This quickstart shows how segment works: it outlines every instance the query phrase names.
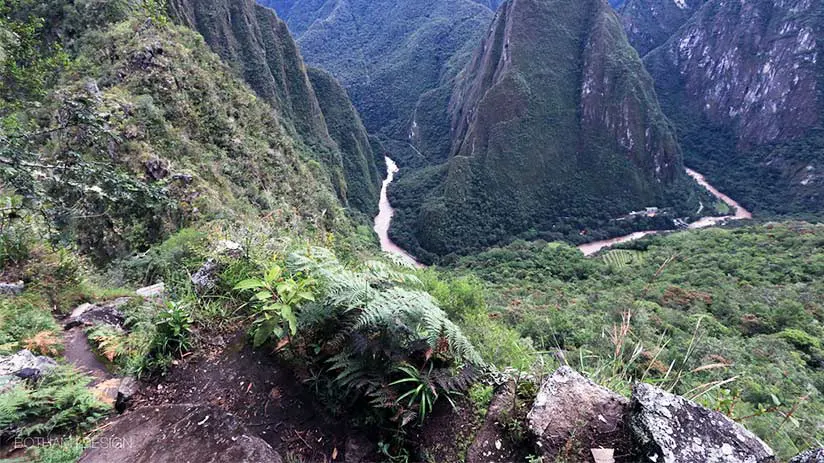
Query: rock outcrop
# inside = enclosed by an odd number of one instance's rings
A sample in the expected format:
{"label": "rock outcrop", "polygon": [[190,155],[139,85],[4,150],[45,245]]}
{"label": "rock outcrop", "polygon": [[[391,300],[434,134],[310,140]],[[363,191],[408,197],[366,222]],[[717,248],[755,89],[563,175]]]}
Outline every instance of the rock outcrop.
{"label": "rock outcrop", "polygon": [[122,327],[125,321],[125,314],[119,309],[124,305],[129,302],[130,298],[122,297],[110,301],[93,304],[87,303],[81,305],[74,309],[69,317],[64,323],[64,329],[69,330],[79,326],[94,326],[103,324],[118,328]]}
{"label": "rock outcrop", "polygon": [[712,122],[730,125],[744,144],[762,144],[797,137],[821,122],[820,104],[815,95],[820,85],[818,68],[819,40],[815,16],[821,7],[820,3],[807,0],[749,0],[727,1],[714,0],[695,14],[690,21],[661,47],[645,59],[662,93],[683,92],[685,97],[682,102],[699,111]]}
{"label": "rock outcrop", "polygon": [[736,463],[769,463],[775,461],[774,453],[766,444],[753,434],[720,413],[705,408],[683,398],[671,394],[647,384],[639,383],[633,389],[630,416],[630,424],[645,461],[664,463],[697,462]]}
{"label": "rock outcrop", "polygon": [[134,410],[115,421],[94,441],[101,443],[90,447],[80,459],[80,463],[174,463],[187,462],[210,463],[282,463],[281,458],[265,441],[249,433],[234,416],[214,407],[203,405],[165,405]]}
{"label": "rock outcrop", "polygon": [[547,461],[554,461],[561,455],[563,460],[587,461],[592,448],[603,448],[614,449],[616,454],[623,457],[617,461],[629,461],[633,452],[629,430],[626,425],[629,400],[587,379],[568,367],[562,367],[547,379],[541,387],[528,417],[530,430],[535,434],[543,458]]}
{"label": "rock outcrop", "polygon": [[819,448],[821,449],[816,449],[807,451],[791,459],[788,463],[824,463],[824,448]]}
{"label": "rock outcrop", "polygon": [[57,367],[57,363],[53,359],[43,356],[37,356],[28,350],[22,350],[10,356],[0,356],[0,393],[3,393],[24,379],[37,379]]}
{"label": "rock outcrop", "polygon": [[[677,126],[688,164],[704,173],[715,186],[735,198],[753,212],[785,213],[820,212],[824,206],[824,169],[819,154],[824,147],[824,105],[820,96],[824,75],[820,68],[824,4],[808,0],[708,0],[664,43],[647,54],[643,60],[653,77],[665,112]],[[632,1],[624,7],[624,21],[631,30],[639,29],[639,34],[656,29],[650,23],[682,20],[687,10],[672,9],[672,2],[662,0],[652,9],[630,10]],[[663,16],[653,18],[655,11]]]}
{"label": "rock outcrop", "polygon": [[11,296],[16,296],[22,293],[25,289],[25,285],[23,281],[19,281],[14,283],[0,282],[0,295]]}

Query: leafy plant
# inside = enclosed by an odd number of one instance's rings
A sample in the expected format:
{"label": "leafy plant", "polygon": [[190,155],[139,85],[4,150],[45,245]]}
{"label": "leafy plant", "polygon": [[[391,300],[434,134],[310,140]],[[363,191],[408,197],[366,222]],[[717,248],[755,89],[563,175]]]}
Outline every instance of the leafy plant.
{"label": "leafy plant", "polygon": [[60,366],[35,384],[22,383],[0,396],[0,429],[6,429],[12,426],[16,427],[16,434],[21,437],[47,434],[54,431],[74,431],[88,429],[110,410],[109,406],[99,401],[87,387],[92,379],[70,366]]}
{"label": "leafy plant", "polygon": [[[390,386],[404,386],[405,391],[394,401],[400,410],[406,409],[417,410],[420,422],[424,421],[427,414],[431,412],[435,403],[440,396],[444,396],[454,408],[455,404],[449,395],[457,393],[456,392],[443,389],[433,382],[432,377],[434,364],[429,362],[428,367],[425,373],[408,364],[402,364],[396,367],[396,371],[403,374],[403,378],[390,383]],[[403,404],[405,399],[409,399],[405,406]]]}
{"label": "leafy plant", "polygon": [[168,302],[165,310],[161,312],[158,318],[153,350],[163,354],[181,355],[191,348],[190,338],[192,321],[191,316],[186,305],[180,303]]}
{"label": "leafy plant", "polygon": [[280,265],[272,264],[264,273],[262,279],[247,279],[237,284],[234,289],[238,291],[254,291],[251,302],[254,309],[256,318],[253,328],[253,340],[256,347],[261,346],[273,337],[279,341],[286,336],[287,340],[297,334],[298,324],[296,313],[302,303],[315,300],[311,290],[313,283],[311,279],[303,278],[298,274],[294,276],[288,276],[284,274],[284,270]]}

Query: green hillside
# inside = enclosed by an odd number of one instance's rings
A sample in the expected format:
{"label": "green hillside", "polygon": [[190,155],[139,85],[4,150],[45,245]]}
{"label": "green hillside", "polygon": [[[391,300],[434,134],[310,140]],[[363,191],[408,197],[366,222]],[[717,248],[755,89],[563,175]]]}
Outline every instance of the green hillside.
{"label": "green hillside", "polygon": [[[659,108],[653,85],[635,51],[628,44],[618,19],[609,6],[599,1],[572,2],[527,0],[506,4],[498,14],[487,36],[459,77],[448,106],[451,119],[451,154],[446,166],[404,175],[389,193],[399,213],[392,229],[395,239],[425,258],[468,252],[518,237],[570,240],[574,242],[643,226],[672,227],[671,222],[662,216],[657,223],[610,222],[647,205],[670,209],[674,216],[688,216],[698,208],[697,195],[682,171],[681,153],[670,125]],[[421,178],[435,173],[442,181]]]}

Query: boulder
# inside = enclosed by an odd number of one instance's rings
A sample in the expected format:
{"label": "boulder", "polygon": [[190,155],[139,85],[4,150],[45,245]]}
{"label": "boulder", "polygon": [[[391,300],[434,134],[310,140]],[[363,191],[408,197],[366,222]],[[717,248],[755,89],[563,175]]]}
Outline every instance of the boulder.
{"label": "boulder", "polygon": [[12,296],[16,296],[20,294],[24,291],[25,285],[23,281],[19,281],[14,283],[4,282],[0,282],[0,295]]}
{"label": "boulder", "polygon": [[722,414],[703,407],[691,401],[664,391],[649,384],[639,383],[634,386],[630,408],[630,425],[642,456],[642,461],[665,463],[696,462],[717,463],[766,463],[775,461],[774,453],[766,444],[753,434]]}
{"label": "boulder", "polygon": [[591,461],[593,448],[615,449],[615,454],[628,459],[633,449],[631,434],[626,424],[629,401],[625,398],[592,382],[568,367],[561,367],[544,382],[528,415],[529,428],[536,437],[544,461],[554,461],[559,458],[569,461]]}
{"label": "boulder", "polygon": [[7,356],[0,356],[0,393],[4,392],[10,389],[17,383],[23,379],[36,379],[56,368],[57,364],[54,360],[49,357],[43,356],[36,356],[28,350],[22,350],[13,355]]}
{"label": "boulder", "polygon": [[121,413],[125,411],[129,404],[132,397],[136,394],[139,389],[139,384],[136,378],[129,376],[122,378],[122,379],[118,388],[115,403],[116,410]]}
{"label": "boulder", "polygon": [[809,450],[795,457],[788,462],[790,463],[824,463],[824,448],[818,448],[820,449]]}
{"label": "boulder", "polygon": [[157,284],[138,289],[136,292],[137,295],[148,299],[161,298],[165,295],[165,283],[159,283]]}
{"label": "boulder", "polygon": [[120,328],[125,323],[125,316],[120,310],[121,307],[131,300],[129,298],[123,297],[108,302],[97,304],[84,304],[75,308],[70,316],[64,323],[64,329],[68,330],[80,326],[95,326],[105,324]]}
{"label": "boulder", "polygon": [[197,293],[202,294],[207,293],[215,288],[218,282],[218,274],[220,267],[218,263],[213,259],[208,259],[200,268],[196,273],[191,276],[191,281]]}
{"label": "boulder", "polygon": [[217,243],[217,254],[221,256],[231,257],[237,259],[242,257],[245,252],[243,245],[229,240],[222,240]]}
{"label": "boulder", "polygon": [[94,440],[93,444],[80,459],[80,463],[181,463],[186,462],[209,463],[282,463],[280,456],[265,441],[249,433],[233,415],[213,406],[177,404],[141,408],[126,414],[114,421],[108,429]]}

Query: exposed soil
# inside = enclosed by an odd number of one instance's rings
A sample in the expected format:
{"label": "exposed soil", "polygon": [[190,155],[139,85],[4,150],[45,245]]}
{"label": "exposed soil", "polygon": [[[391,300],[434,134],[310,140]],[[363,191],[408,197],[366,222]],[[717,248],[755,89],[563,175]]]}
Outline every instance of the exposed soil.
{"label": "exposed soil", "polygon": [[268,351],[254,350],[247,344],[244,334],[230,336],[215,335],[208,346],[203,346],[195,353],[178,362],[165,377],[146,383],[133,399],[133,407],[182,403],[199,403],[213,405],[234,415],[254,434],[266,441],[285,459],[289,454],[301,457],[305,461],[314,463],[344,461],[347,438],[366,439],[344,422],[333,419],[314,398],[309,390],[295,378],[289,367]]}
{"label": "exposed soil", "polygon": [[78,327],[64,332],[63,336],[64,344],[64,350],[63,354],[66,361],[74,365],[80,370],[95,378],[94,384],[113,378],[113,375],[109,373],[105,365],[94,353],[89,345],[87,337],[82,328]]}

